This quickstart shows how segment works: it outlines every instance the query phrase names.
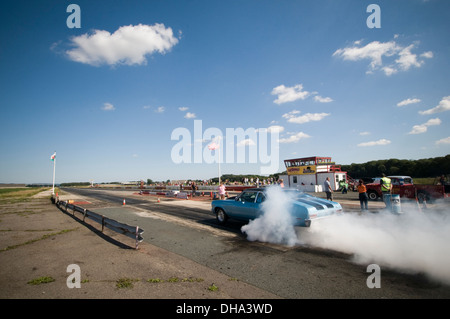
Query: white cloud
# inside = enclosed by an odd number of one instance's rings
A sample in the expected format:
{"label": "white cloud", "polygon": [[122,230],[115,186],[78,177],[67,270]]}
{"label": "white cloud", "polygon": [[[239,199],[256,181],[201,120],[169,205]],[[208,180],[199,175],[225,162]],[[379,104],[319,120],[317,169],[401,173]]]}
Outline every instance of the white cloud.
{"label": "white cloud", "polygon": [[191,119],[196,118],[196,114],[195,113],[187,112],[185,116],[183,116],[187,119]]}
{"label": "white cloud", "polygon": [[165,111],[165,107],[163,106],[158,107],[155,111],[157,113],[163,113]]}
{"label": "white cloud", "polygon": [[443,97],[442,99],[436,107],[429,109],[425,111],[419,111],[419,114],[424,115],[428,115],[441,112],[448,111],[450,110],[450,96],[445,96],[447,97]]}
{"label": "white cloud", "polygon": [[273,125],[267,128],[267,129],[269,133],[273,133],[276,132],[280,133],[284,131],[284,127],[282,126],[277,125]]}
{"label": "white cloud", "polygon": [[300,114],[301,112],[297,110],[293,110],[293,111],[286,113],[281,117],[288,118],[294,117],[295,114]]}
{"label": "white cloud", "polygon": [[427,51],[429,52],[425,52],[420,55],[421,57],[428,58],[433,58],[433,54],[432,51]]}
{"label": "white cloud", "polygon": [[411,66],[419,67],[425,62],[417,60],[417,55],[410,52],[412,48],[413,50],[414,46],[413,44],[412,44],[407,47],[403,49],[399,52],[399,58],[394,61],[399,65],[400,69],[404,70],[404,71],[408,70]]}
{"label": "white cloud", "polygon": [[303,84],[299,84],[292,87],[287,87],[283,85],[280,85],[274,88],[271,93],[272,95],[276,95],[278,96],[276,100],[274,100],[274,103],[279,104],[290,102],[300,99],[302,100],[306,99],[309,95],[311,93],[307,91],[303,91]]}
{"label": "white cloud", "polygon": [[[352,47],[341,48],[335,51],[333,55],[349,61],[370,60],[369,69],[366,73],[372,73],[377,70],[381,70],[388,76],[396,73],[399,71],[406,71],[413,67],[421,67],[425,61],[417,59],[417,55],[411,52],[415,45],[414,43],[406,47],[401,46],[394,41],[384,42],[374,41],[360,48],[360,42],[356,43],[356,41]],[[434,54],[430,51],[420,54],[421,58],[432,58]],[[388,65],[384,65],[383,58],[395,57],[395,60]]]}
{"label": "white cloud", "polygon": [[103,108],[102,106],[102,110],[107,111],[114,111],[115,109],[115,107],[110,103],[104,103]]}
{"label": "white cloud", "polygon": [[360,132],[359,135],[363,136],[370,135],[370,132],[364,131],[366,132]]}
{"label": "white cloud", "polygon": [[365,46],[361,47],[354,46],[336,50],[332,55],[341,57],[345,60],[356,61],[360,60],[367,59],[371,60],[370,65],[372,69],[382,65],[382,56],[392,56],[398,49],[396,43],[393,41],[382,43],[378,41],[373,41]]}
{"label": "white cloud", "polygon": [[283,85],[280,85],[274,88],[271,93],[273,95],[277,95],[277,99],[274,100],[274,103],[279,104],[279,105],[284,103],[291,102],[298,100],[304,100],[310,96],[314,94],[314,101],[322,103],[328,103],[333,101],[333,99],[329,97],[321,97],[317,92],[313,92],[305,91],[302,84],[298,84],[291,87],[287,87]]}
{"label": "white cloud", "polygon": [[450,137],[446,137],[448,138],[444,138],[439,140],[435,142],[437,145],[442,144],[450,144]]}
{"label": "white cloud", "polygon": [[421,134],[426,132],[428,127],[430,126],[439,125],[441,124],[441,120],[438,118],[434,118],[436,119],[431,119],[426,122],[426,123],[419,125],[414,125],[412,129],[408,134]]}
{"label": "white cloud", "polygon": [[298,133],[293,134],[287,138],[285,138],[279,139],[279,143],[293,143],[297,142],[302,139],[311,137],[309,135],[302,132],[298,132]]}
{"label": "white cloud", "polygon": [[391,141],[386,139],[381,139],[377,141],[372,141],[358,144],[357,146],[361,147],[374,146],[383,145],[387,145],[391,143]]}
{"label": "white cloud", "polygon": [[421,100],[416,98],[413,99],[409,98],[407,99],[406,99],[398,103],[397,104],[398,107],[405,106],[407,105],[421,102]]}
{"label": "white cloud", "polygon": [[178,109],[183,112],[188,110],[190,108],[186,107],[179,107]]}
{"label": "white cloud", "polygon": [[314,96],[314,98],[316,102],[324,103],[328,103],[333,101],[334,100],[329,97],[325,97],[325,98],[318,95]]}
{"label": "white cloud", "polygon": [[251,139],[245,139],[243,140],[242,140],[238,143],[237,144],[238,147],[247,146],[252,146],[257,144]]}
{"label": "white cloud", "polygon": [[283,114],[282,117],[287,119],[288,122],[292,123],[301,124],[313,121],[319,121],[323,119],[325,117],[330,115],[330,113],[307,113],[301,116],[296,116],[294,115],[299,113],[301,112],[295,110],[288,113]]}
{"label": "white cloud", "polygon": [[[387,76],[391,76],[393,74],[397,73],[398,71],[397,69],[390,67],[386,66],[382,68],[382,69]],[[374,73],[370,71],[367,71],[369,72],[365,72],[368,73]]]}
{"label": "white cloud", "polygon": [[74,48],[66,51],[66,55],[73,61],[96,66],[105,64],[110,65],[122,64],[129,65],[141,65],[147,62],[146,56],[157,52],[163,54],[169,50],[178,43],[178,39],[173,36],[173,32],[171,28],[166,28],[164,24],[146,25],[141,24],[137,25],[122,26],[112,34],[110,32],[102,30],[94,30],[92,34],[84,34],[77,36],[71,38],[71,43]]}

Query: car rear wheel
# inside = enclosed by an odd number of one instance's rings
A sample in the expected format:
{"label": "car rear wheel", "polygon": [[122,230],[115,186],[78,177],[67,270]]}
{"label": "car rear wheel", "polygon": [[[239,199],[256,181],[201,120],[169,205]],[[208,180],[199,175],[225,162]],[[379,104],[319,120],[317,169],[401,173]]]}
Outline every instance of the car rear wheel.
{"label": "car rear wheel", "polygon": [[216,216],[217,222],[221,225],[223,225],[227,223],[228,217],[226,213],[225,213],[223,209],[219,208],[216,211]]}
{"label": "car rear wheel", "polygon": [[419,191],[417,194],[418,202],[422,204],[422,203],[427,202],[431,202],[432,200],[432,199],[428,192],[424,191]]}
{"label": "car rear wheel", "polygon": [[378,195],[377,193],[372,191],[373,192],[368,192],[368,196],[369,200],[376,200],[378,199]]}

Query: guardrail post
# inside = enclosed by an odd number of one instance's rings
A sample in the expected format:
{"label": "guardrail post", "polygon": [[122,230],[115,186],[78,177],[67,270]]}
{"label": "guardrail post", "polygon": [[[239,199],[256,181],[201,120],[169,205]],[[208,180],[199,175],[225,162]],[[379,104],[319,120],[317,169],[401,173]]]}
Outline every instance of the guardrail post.
{"label": "guardrail post", "polygon": [[83,222],[85,222],[86,212],[87,214],[87,209],[84,209]]}
{"label": "guardrail post", "polygon": [[102,233],[104,230],[105,222],[104,217],[102,214]]}
{"label": "guardrail post", "polygon": [[139,241],[138,242],[139,230],[139,226],[136,226],[136,238],[135,247],[136,251],[138,249],[138,245]]}

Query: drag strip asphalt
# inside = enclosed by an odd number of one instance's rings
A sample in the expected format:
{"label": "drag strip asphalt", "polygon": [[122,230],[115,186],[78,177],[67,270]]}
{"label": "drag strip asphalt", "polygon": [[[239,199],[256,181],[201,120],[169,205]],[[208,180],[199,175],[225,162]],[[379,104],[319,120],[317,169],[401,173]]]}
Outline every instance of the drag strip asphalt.
{"label": "drag strip asphalt", "polygon": [[[77,188],[63,188],[62,190],[89,200],[92,204],[84,207],[122,222],[141,227],[144,231],[144,241],[192,260],[196,262],[284,298],[292,299],[317,298],[450,298],[450,287],[429,281],[420,274],[402,274],[383,267],[382,289],[370,289],[367,284],[368,275],[367,266],[352,262],[352,256],[343,253],[301,245],[290,247],[274,244],[248,241],[240,229],[243,224],[233,223],[224,227],[217,225],[214,215],[210,211],[210,202],[189,200],[162,200],[158,202],[154,198],[134,196],[132,191],[87,189]],[[121,204],[124,198],[127,205]]]}

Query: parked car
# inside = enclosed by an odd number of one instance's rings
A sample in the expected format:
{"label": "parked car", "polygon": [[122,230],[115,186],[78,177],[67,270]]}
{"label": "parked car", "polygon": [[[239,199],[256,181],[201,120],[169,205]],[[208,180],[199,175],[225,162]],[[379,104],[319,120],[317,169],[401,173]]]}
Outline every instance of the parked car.
{"label": "parked car", "polygon": [[[416,199],[420,202],[426,201],[429,202],[439,198],[445,198],[450,197],[449,190],[445,185],[418,185],[414,184],[413,179],[409,176],[388,176],[391,180],[393,188],[392,189],[392,194],[399,194],[403,198]],[[370,200],[376,200],[382,197],[381,186],[379,180],[374,180],[374,182],[366,185],[368,195]]]}
{"label": "parked car", "polygon": [[[226,223],[228,219],[234,219],[246,222],[257,218],[264,213],[262,208],[263,202],[271,198],[267,191],[269,188],[251,188],[241,192],[238,196],[224,200],[212,200],[211,212],[216,216],[218,223],[222,225]],[[295,189],[283,189],[283,192],[290,192],[291,206],[290,213],[293,218],[293,226],[310,227],[312,221],[321,218],[329,216],[342,211],[341,205],[336,202],[327,200],[310,195]]]}

